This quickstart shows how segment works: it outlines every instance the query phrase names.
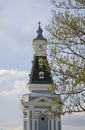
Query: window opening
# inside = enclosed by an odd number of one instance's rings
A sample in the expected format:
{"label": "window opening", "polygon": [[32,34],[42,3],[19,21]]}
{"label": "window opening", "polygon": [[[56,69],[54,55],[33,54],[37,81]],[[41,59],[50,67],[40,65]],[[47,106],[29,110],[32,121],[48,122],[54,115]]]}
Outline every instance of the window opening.
{"label": "window opening", "polygon": [[44,78],[44,72],[39,72],[39,78],[42,79]]}

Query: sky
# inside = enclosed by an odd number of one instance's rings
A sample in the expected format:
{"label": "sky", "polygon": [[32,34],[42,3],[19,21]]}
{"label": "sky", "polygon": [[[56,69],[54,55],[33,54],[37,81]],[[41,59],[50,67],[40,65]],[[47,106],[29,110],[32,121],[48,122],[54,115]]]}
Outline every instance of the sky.
{"label": "sky", "polygon": [[[41,25],[43,29],[43,35],[46,36],[46,28],[45,30],[46,25],[50,23],[52,15],[51,11],[53,7],[49,0],[0,0],[0,130],[22,130],[22,113],[20,109],[20,101],[24,92],[27,83],[29,79],[28,75],[29,75],[31,68],[32,64],[31,64],[33,57],[33,53],[32,42],[33,40],[36,36],[36,31],[38,28],[38,21],[41,20]],[[62,130],[76,130],[74,129],[81,130],[85,130],[85,113],[77,113],[79,114],[75,114],[67,115],[62,117]]]}

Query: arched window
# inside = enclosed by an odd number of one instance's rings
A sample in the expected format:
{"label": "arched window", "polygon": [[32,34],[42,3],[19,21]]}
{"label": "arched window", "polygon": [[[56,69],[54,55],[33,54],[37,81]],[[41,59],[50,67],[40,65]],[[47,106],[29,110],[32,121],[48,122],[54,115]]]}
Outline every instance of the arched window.
{"label": "arched window", "polygon": [[48,120],[49,122],[48,117],[49,116],[42,114],[41,114],[38,119],[38,130],[48,130],[49,125]]}
{"label": "arched window", "polygon": [[39,72],[39,78],[42,79],[44,78],[44,72],[40,71],[42,72]]}

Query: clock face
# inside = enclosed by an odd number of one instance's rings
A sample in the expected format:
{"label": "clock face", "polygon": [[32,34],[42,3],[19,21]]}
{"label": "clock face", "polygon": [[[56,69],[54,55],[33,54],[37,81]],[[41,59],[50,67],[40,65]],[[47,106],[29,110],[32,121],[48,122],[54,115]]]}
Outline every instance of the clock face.
{"label": "clock face", "polygon": [[35,47],[35,54],[38,55],[46,55],[46,47],[45,49],[46,46],[42,44],[37,44]]}

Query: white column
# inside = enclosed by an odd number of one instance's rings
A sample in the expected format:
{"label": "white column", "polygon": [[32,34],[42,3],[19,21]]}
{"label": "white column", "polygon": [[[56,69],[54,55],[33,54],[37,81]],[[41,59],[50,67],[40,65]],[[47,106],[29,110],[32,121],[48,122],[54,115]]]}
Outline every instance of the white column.
{"label": "white column", "polygon": [[56,120],[56,130],[58,130],[58,115],[55,120]]}
{"label": "white column", "polygon": [[[51,124],[51,130],[54,130],[54,114],[52,115]],[[52,106],[52,111],[55,111],[56,110],[56,106]]]}
{"label": "white column", "polygon": [[35,130],[35,125],[34,122],[35,124],[34,120],[35,122],[34,117],[34,107],[32,107],[32,130]]}
{"label": "white column", "polygon": [[30,116],[29,111],[28,109],[27,116],[27,130],[30,130]]}
{"label": "white column", "polygon": [[54,119],[51,119],[51,130],[54,130]]}

